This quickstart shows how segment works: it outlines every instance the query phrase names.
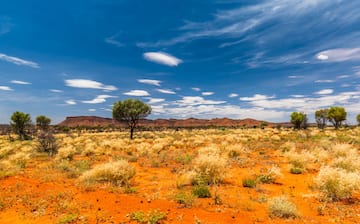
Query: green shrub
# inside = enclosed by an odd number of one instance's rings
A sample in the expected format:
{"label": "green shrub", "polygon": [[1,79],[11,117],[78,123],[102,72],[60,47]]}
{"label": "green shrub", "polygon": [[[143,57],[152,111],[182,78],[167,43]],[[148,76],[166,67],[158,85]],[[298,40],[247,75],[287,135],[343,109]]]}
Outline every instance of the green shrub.
{"label": "green shrub", "polygon": [[130,219],[138,222],[139,223],[153,224],[157,224],[161,221],[166,219],[166,214],[163,212],[156,210],[146,213],[142,211],[130,213]]}
{"label": "green shrub", "polygon": [[303,172],[303,168],[297,167],[291,167],[290,172],[290,173],[295,174],[302,174]]}
{"label": "green shrub", "polygon": [[256,179],[255,179],[246,178],[242,180],[242,186],[244,187],[251,188],[255,188],[257,184],[257,183]]}
{"label": "green shrub", "polygon": [[175,195],[175,201],[180,204],[184,205],[186,207],[191,207],[194,201],[194,196],[191,194],[187,193],[183,191],[181,191]]}
{"label": "green shrub", "polygon": [[211,194],[209,190],[208,186],[202,185],[196,185],[193,190],[192,192],[194,196],[198,197],[199,198],[210,198],[211,196]]}
{"label": "green shrub", "polygon": [[272,183],[274,182],[274,178],[270,175],[262,174],[263,175],[259,175],[257,178],[257,180],[258,182],[267,184]]}

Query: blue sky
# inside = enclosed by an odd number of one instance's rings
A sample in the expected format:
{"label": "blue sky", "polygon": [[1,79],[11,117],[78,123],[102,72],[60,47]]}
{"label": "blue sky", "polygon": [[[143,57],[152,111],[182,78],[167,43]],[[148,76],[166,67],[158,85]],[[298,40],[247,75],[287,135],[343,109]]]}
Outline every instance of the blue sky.
{"label": "blue sky", "polygon": [[154,113],[148,118],[204,118],[227,117],[238,119],[251,118],[273,121],[288,121],[291,111],[304,111],[312,122],[315,110],[335,105],[346,107],[349,123],[355,123],[355,117],[360,111],[360,1],[340,0],[277,0],[263,1],[227,0],[172,1],[108,0],[50,1],[0,0],[0,123],[8,123],[12,113],[17,110],[32,114],[32,118],[43,114],[51,118],[55,124],[63,120],[66,116],[91,115],[111,117],[112,103],[129,98],[138,98],[151,105]]}

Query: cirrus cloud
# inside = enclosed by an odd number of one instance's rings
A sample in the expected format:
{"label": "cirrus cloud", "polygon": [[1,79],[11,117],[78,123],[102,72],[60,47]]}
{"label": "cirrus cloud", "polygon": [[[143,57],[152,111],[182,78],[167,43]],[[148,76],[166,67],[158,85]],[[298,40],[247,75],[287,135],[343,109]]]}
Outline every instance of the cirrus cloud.
{"label": "cirrus cloud", "polygon": [[94,99],[86,101],[82,101],[82,103],[91,104],[97,104],[106,102],[106,99],[109,98],[116,98],[115,96],[107,95],[99,95],[94,98]]}
{"label": "cirrus cloud", "polygon": [[333,93],[333,89],[322,89],[324,90],[320,90],[316,92],[314,93],[320,95],[325,95],[332,94]]}
{"label": "cirrus cloud", "polygon": [[161,93],[168,94],[177,94],[173,91],[168,89],[157,89],[155,90]]}
{"label": "cirrus cloud", "polygon": [[76,105],[77,104],[75,100],[71,99],[70,100],[66,100],[65,103],[69,105]]}
{"label": "cirrus cloud", "polygon": [[317,59],[323,61],[334,62],[353,61],[359,61],[360,59],[360,48],[337,48],[333,49],[330,49],[325,51],[319,52],[316,56]]}
{"label": "cirrus cloud", "polygon": [[274,98],[276,96],[269,96],[260,94],[256,94],[252,97],[240,97],[240,100],[243,101],[252,101],[265,100]]}
{"label": "cirrus cloud", "polygon": [[29,85],[32,83],[23,81],[17,80],[11,80],[10,83],[22,85]]}
{"label": "cirrus cloud", "polygon": [[144,79],[138,79],[137,81],[140,83],[147,84],[151,85],[160,86],[161,82],[160,80]]}
{"label": "cirrus cloud", "polygon": [[131,90],[131,91],[123,93],[124,95],[135,96],[148,96],[150,95],[147,91],[143,90]]}
{"label": "cirrus cloud", "polygon": [[171,67],[176,66],[183,62],[182,60],[164,52],[147,52],[143,54],[144,59],[148,61],[164,65],[171,66]]}
{"label": "cirrus cloud", "polygon": [[13,89],[7,86],[0,86],[0,90],[7,91],[13,91]]}
{"label": "cirrus cloud", "polygon": [[65,80],[65,85],[70,87],[79,88],[99,89],[106,91],[114,91],[118,89],[114,86],[110,85],[105,85],[102,83],[96,81],[84,79],[67,79],[69,80]]}
{"label": "cirrus cloud", "polygon": [[1,53],[0,54],[0,60],[6,61],[17,65],[22,65],[34,68],[39,68],[40,66],[35,62],[22,59],[17,57],[11,56]]}

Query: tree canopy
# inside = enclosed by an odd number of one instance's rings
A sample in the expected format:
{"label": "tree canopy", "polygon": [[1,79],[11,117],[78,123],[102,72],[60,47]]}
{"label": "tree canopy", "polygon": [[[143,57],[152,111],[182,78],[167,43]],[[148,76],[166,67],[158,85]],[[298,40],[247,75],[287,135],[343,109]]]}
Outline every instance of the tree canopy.
{"label": "tree canopy", "polygon": [[151,112],[151,107],[143,102],[137,99],[128,99],[114,103],[112,112],[113,118],[114,119],[118,121],[126,121],[130,130],[130,139],[133,139],[133,134],[134,130],[137,125],[139,120],[144,118],[150,114]]}
{"label": "tree canopy", "polygon": [[360,125],[360,114],[358,114],[356,118],[359,125]]}
{"label": "tree canopy", "polygon": [[25,140],[27,139],[26,128],[27,127],[31,125],[31,118],[30,114],[28,114],[21,112],[17,111],[13,113],[11,117],[11,121],[10,124],[14,132],[18,135],[20,140]]}
{"label": "tree canopy", "polygon": [[326,122],[328,118],[327,119],[328,115],[328,109],[320,109],[315,112],[315,118],[317,125],[320,129],[324,129],[326,126]]}
{"label": "tree canopy", "polygon": [[306,128],[307,119],[307,115],[305,113],[301,112],[293,112],[291,115],[291,123],[294,124],[294,129]]}
{"label": "tree canopy", "polygon": [[342,122],[346,120],[347,113],[343,107],[339,107],[335,106],[337,107],[330,107],[329,111],[328,109],[327,117],[330,122],[334,125],[335,129],[337,129],[342,126]]}
{"label": "tree canopy", "polygon": [[36,126],[42,130],[46,130],[48,129],[51,122],[51,119],[43,115],[39,115],[41,116],[36,117]]}

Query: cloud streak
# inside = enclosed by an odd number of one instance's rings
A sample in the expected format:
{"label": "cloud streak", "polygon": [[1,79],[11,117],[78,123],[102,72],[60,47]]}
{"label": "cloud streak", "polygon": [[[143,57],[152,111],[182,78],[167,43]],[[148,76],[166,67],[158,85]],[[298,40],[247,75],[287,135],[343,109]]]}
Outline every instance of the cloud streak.
{"label": "cloud streak", "polygon": [[0,54],[0,60],[1,60],[18,65],[31,67],[34,68],[40,68],[39,64],[35,62],[22,59],[17,57],[11,56],[1,53]]}
{"label": "cloud streak", "polygon": [[144,96],[148,96],[150,95],[147,91],[143,90],[131,90],[131,91],[123,93],[124,95],[133,96],[140,96],[138,97]]}
{"label": "cloud streak", "polygon": [[13,91],[13,89],[7,86],[0,86],[0,90],[5,91]]}
{"label": "cloud streak", "polygon": [[172,67],[177,66],[183,62],[182,60],[164,52],[147,52],[143,54],[144,59],[148,61],[164,65],[170,66]]}
{"label": "cloud streak", "polygon": [[175,94],[177,93],[173,91],[168,89],[157,89],[155,90],[161,93],[168,94]]}
{"label": "cloud streak", "polygon": [[10,83],[22,85],[29,85],[32,83],[23,81],[17,80],[11,80]]}
{"label": "cloud streak", "polygon": [[107,95],[99,95],[94,98],[94,99],[86,101],[81,101],[82,103],[89,104],[96,104],[105,103],[107,98],[116,98],[115,96]]}
{"label": "cloud streak", "polygon": [[69,87],[78,88],[96,89],[100,89],[104,91],[114,91],[118,89],[114,86],[110,85],[105,85],[102,83],[96,81],[84,79],[67,79],[69,80],[65,80],[65,85]]}
{"label": "cloud streak", "polygon": [[160,86],[162,81],[149,79],[138,79],[137,81],[140,83],[147,84],[151,85]]}
{"label": "cloud streak", "polygon": [[330,62],[335,62],[354,61],[360,61],[360,48],[338,48],[334,49],[330,49],[325,51],[319,52],[316,56],[317,59],[321,61]]}

